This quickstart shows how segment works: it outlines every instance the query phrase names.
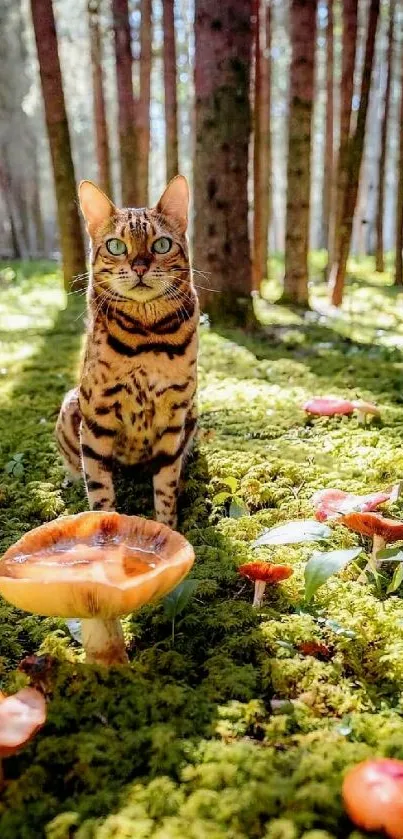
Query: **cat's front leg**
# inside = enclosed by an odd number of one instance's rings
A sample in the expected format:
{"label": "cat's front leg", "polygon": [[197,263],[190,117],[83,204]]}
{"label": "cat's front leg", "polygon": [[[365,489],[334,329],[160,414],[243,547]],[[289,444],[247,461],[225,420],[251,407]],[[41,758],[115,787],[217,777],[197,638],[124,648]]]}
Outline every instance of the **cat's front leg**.
{"label": "cat's front leg", "polygon": [[115,496],[112,473],[115,430],[101,427],[95,424],[87,423],[83,420],[81,424],[80,435],[80,443],[83,471],[89,505],[91,510],[115,510]]}
{"label": "cat's front leg", "polygon": [[164,523],[174,529],[177,527],[177,503],[179,491],[179,484],[183,459],[180,455],[174,462],[161,468],[154,476],[153,480],[155,513],[157,521]]}

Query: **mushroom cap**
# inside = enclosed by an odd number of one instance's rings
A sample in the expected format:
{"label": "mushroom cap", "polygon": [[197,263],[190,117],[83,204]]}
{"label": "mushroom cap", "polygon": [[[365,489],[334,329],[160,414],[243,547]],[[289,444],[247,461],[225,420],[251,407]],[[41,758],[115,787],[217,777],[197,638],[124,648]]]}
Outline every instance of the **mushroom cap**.
{"label": "mushroom cap", "polygon": [[403,835],[403,761],[392,759],[371,759],[362,762],[353,767],[345,776],[342,789],[343,800],[350,819],[358,826],[368,831],[375,831],[384,830],[391,839],[401,839]]}
{"label": "mushroom cap", "polygon": [[363,400],[357,400],[352,402],[353,408],[358,411],[364,414],[372,414],[376,416],[380,416],[380,409],[373,403],[368,402]]}
{"label": "mushroom cap", "polygon": [[392,519],[385,518],[381,514],[373,512],[353,512],[340,517],[339,522],[355,532],[365,535],[370,536],[378,535],[384,538],[387,543],[391,543],[403,539],[403,523]]}
{"label": "mushroom cap", "polygon": [[28,742],[44,724],[46,720],[46,702],[43,695],[33,688],[27,687],[13,695],[0,697],[0,757],[7,757],[13,754]]}
{"label": "mushroom cap", "polygon": [[239,566],[238,570],[240,574],[255,582],[258,581],[270,583],[274,584],[290,577],[293,573],[292,567],[287,565],[277,565],[258,561],[249,563]]}
{"label": "mushroom cap", "polygon": [[312,414],[320,416],[331,416],[339,414],[345,415],[353,413],[354,409],[354,406],[352,402],[341,398],[329,396],[327,397],[314,397],[306,402],[303,407],[306,412]]}
{"label": "mushroom cap", "polygon": [[161,523],[133,516],[121,515],[115,512],[86,512],[76,515],[63,517],[30,531],[6,552],[0,561],[0,593],[11,603],[21,609],[47,616],[111,619],[129,613],[147,603],[162,597],[174,588],[187,574],[194,562],[194,550],[183,536]]}
{"label": "mushroom cap", "polygon": [[394,487],[388,490],[376,492],[365,495],[358,495],[331,488],[320,490],[313,494],[311,501],[316,508],[315,518],[320,521],[324,521],[330,518],[336,518],[341,515],[356,511],[363,512],[373,511],[380,505],[391,499]]}

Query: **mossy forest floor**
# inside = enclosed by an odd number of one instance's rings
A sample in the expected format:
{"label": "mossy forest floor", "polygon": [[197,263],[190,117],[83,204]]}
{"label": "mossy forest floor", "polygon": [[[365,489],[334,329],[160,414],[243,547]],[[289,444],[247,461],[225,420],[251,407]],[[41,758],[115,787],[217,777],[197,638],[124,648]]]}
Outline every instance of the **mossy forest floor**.
{"label": "mossy forest floor", "polygon": [[[303,600],[303,567],[316,546],[311,544],[254,550],[249,545],[268,526],[291,519],[313,516],[311,493],[325,486],[364,492],[383,488],[403,477],[403,295],[390,287],[388,275],[376,276],[367,262],[352,264],[352,276],[342,313],[301,316],[263,302],[258,307],[268,335],[258,339],[202,326],[200,370],[200,433],[198,454],[189,465],[182,499],[181,528],[195,547],[197,558],[192,574],[199,582],[197,591],[177,621],[174,647],[162,604],[124,620],[132,667],[106,671],[82,664],[81,650],[62,621],[31,617],[0,602],[0,674],[5,692],[25,683],[17,668],[20,658],[39,649],[58,656],[46,726],[23,752],[5,762],[5,780],[0,807],[0,839],[283,839],[359,839],[363,834],[353,828],[342,808],[340,789],[345,768],[370,755],[403,756],[403,587],[393,596],[386,595],[390,565],[380,586],[359,584],[357,564],[328,580],[308,607]],[[53,428],[63,393],[75,381],[83,331],[82,301],[74,296],[66,311],[60,276],[52,265],[16,265],[0,273],[0,521],[2,550],[28,529],[54,517],[86,509],[83,489],[67,483],[54,443]],[[308,396],[332,393],[377,402],[383,417],[363,428],[355,418],[308,419],[300,407]],[[280,586],[269,588],[263,610],[252,610],[252,585],[237,573],[238,565],[258,556],[292,564],[295,574]],[[120,510],[149,514],[151,498],[146,483],[135,476],[120,478]],[[213,498],[227,487],[229,478],[251,515],[233,519]],[[336,525],[331,542],[333,548],[359,545],[361,538]],[[299,644],[315,640],[330,648],[328,661],[298,652]],[[324,307],[324,288],[319,281],[312,289],[316,305]],[[396,516],[403,516],[402,499],[388,509]]]}

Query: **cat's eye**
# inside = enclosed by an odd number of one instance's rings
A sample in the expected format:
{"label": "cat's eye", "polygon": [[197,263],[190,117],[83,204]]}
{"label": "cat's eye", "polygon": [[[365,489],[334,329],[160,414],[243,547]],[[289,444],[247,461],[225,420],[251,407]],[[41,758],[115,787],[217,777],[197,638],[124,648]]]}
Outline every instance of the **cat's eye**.
{"label": "cat's eye", "polygon": [[169,252],[172,246],[172,240],[167,237],[160,237],[153,242],[152,249],[156,254],[165,254]]}
{"label": "cat's eye", "polygon": [[106,247],[109,252],[110,253],[115,256],[119,256],[125,254],[127,250],[125,243],[120,239],[116,238],[112,238],[106,241]]}

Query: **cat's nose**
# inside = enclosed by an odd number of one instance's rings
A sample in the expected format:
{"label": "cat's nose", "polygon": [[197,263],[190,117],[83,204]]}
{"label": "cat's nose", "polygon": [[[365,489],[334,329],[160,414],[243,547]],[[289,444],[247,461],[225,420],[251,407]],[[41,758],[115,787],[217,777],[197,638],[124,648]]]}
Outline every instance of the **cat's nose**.
{"label": "cat's nose", "polygon": [[137,257],[137,258],[133,260],[131,264],[132,270],[136,272],[136,273],[141,279],[147,271],[149,267],[149,263],[145,260]]}

